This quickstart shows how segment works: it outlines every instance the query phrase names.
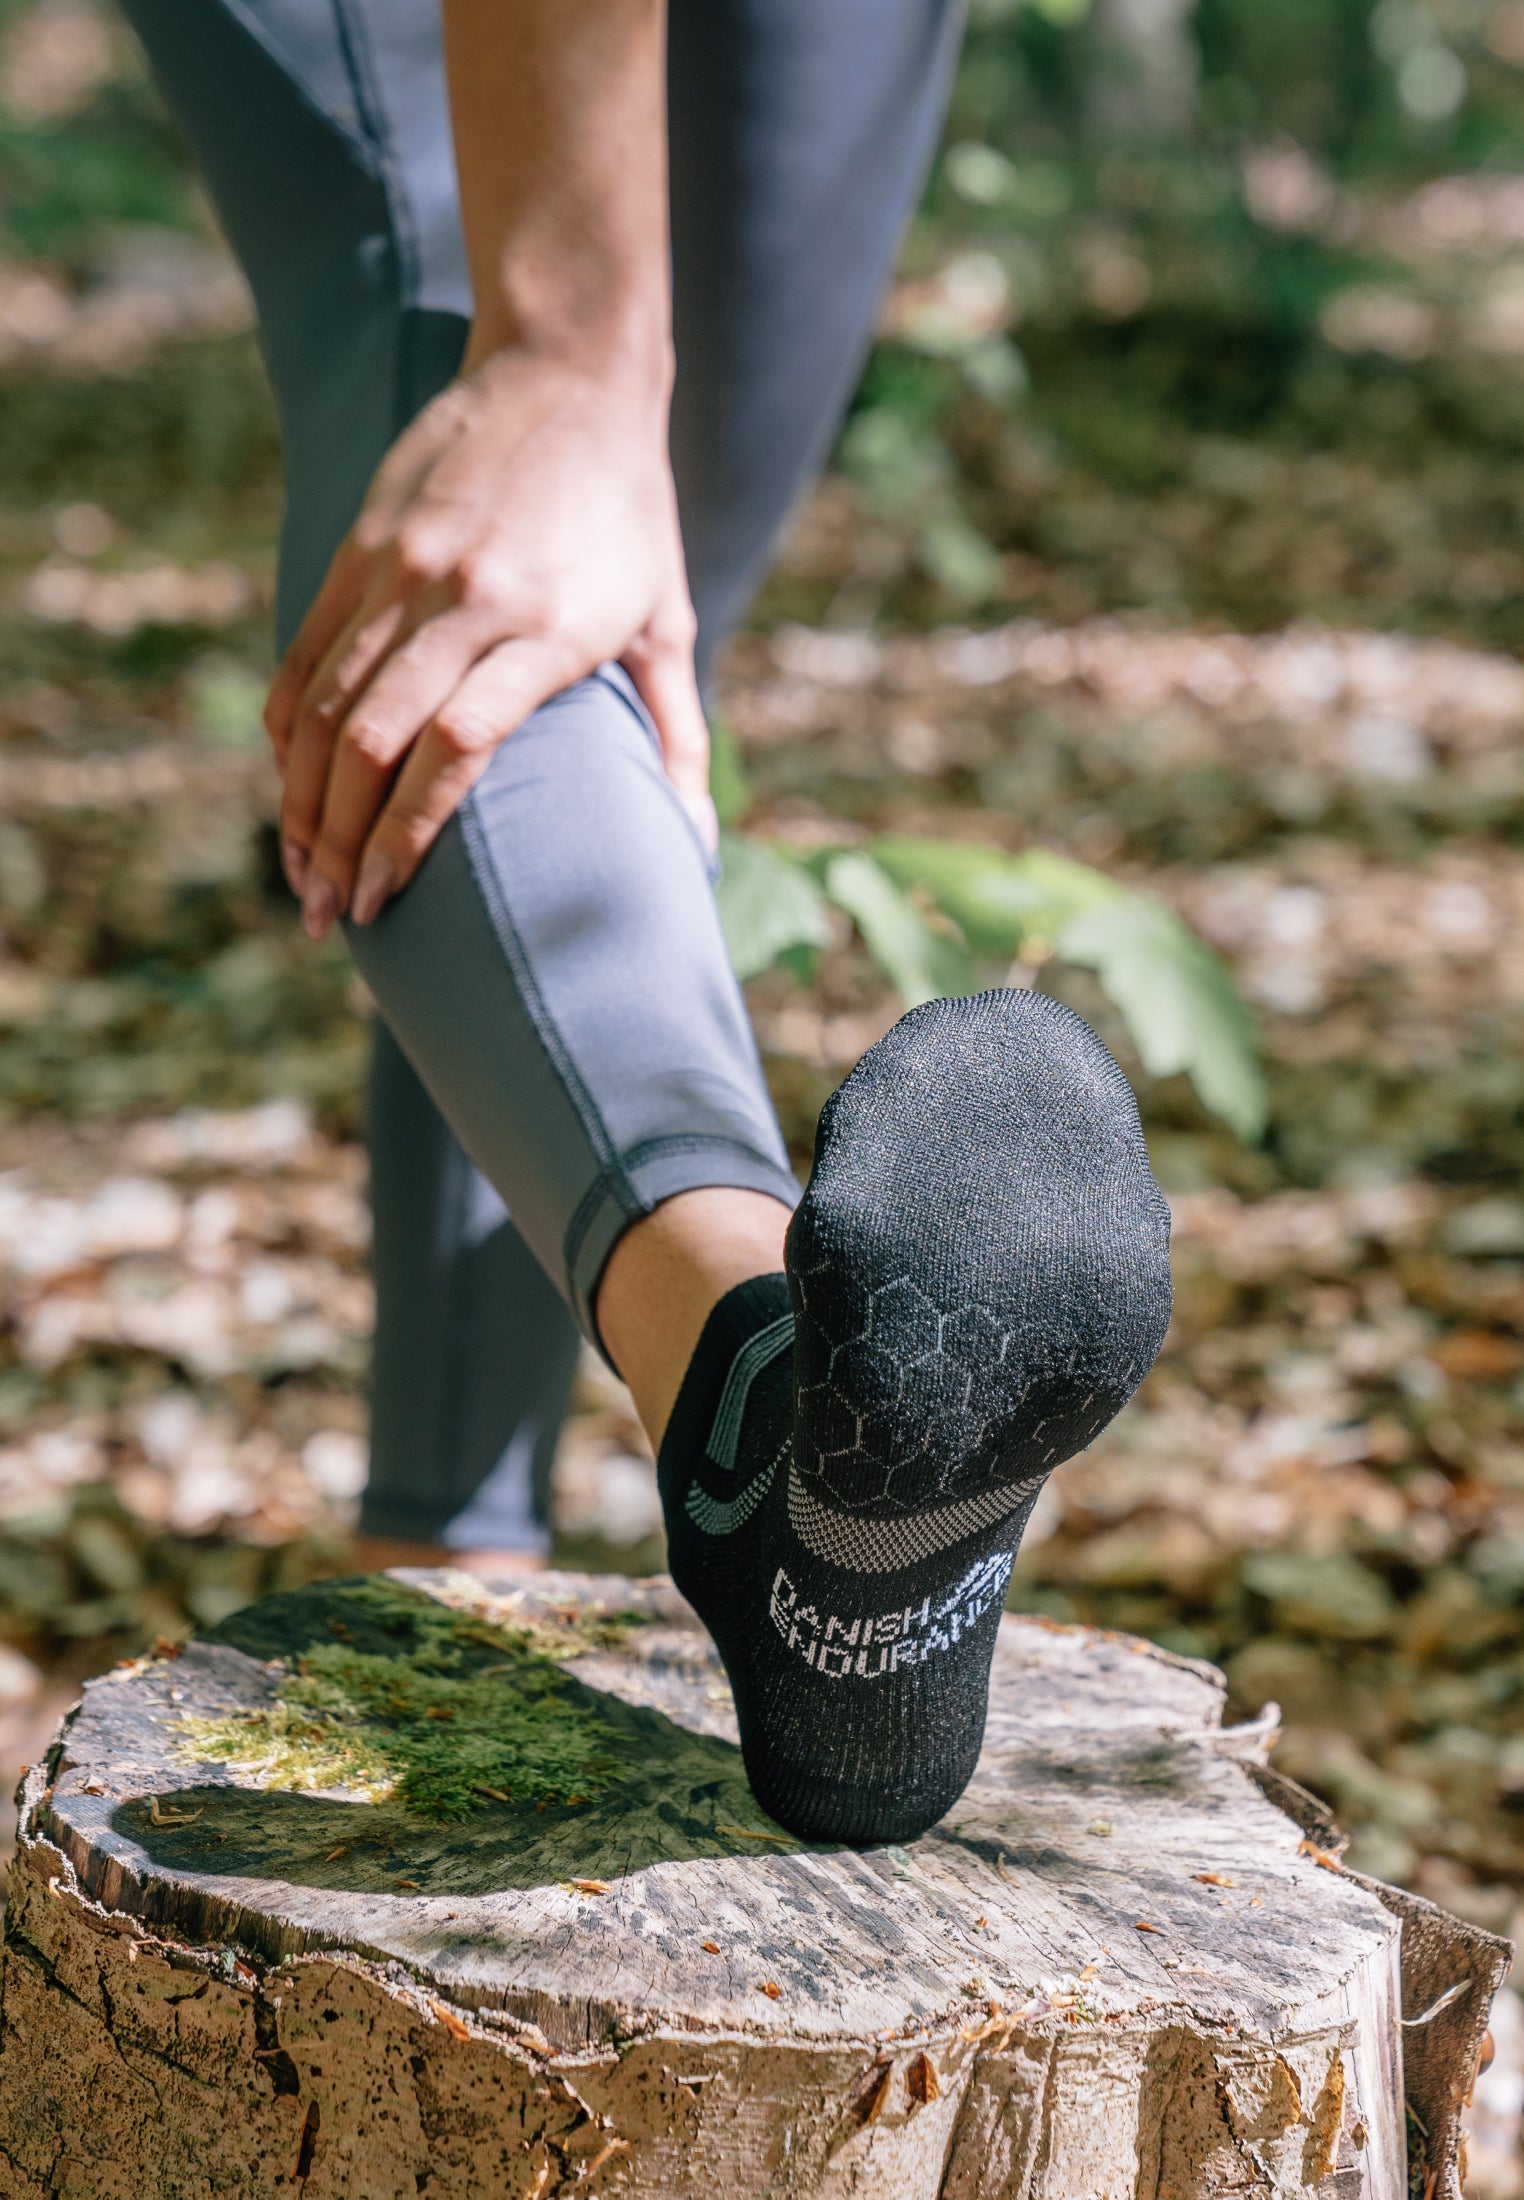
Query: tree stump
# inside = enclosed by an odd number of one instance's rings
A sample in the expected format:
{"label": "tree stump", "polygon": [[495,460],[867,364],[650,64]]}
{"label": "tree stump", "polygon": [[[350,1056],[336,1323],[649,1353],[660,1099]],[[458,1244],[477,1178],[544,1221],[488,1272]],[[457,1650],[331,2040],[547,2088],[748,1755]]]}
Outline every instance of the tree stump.
{"label": "tree stump", "polygon": [[0,2189],[15,2200],[176,2200],[303,2193],[311,2200],[543,2200],[573,2192],[894,2200],[1169,2200],[1244,2192],[1385,2200],[1457,2196],[1454,2125],[1507,1946],[1340,1868],[1319,1806],[1262,1767],[1274,1716],[1225,1730],[1216,1672],[1120,1635],[1007,1616],[997,1651],[987,1740],[975,1781],[951,1818],[912,1846],[859,1852],[795,1842],[761,1816],[742,1773],[728,1691],[707,1636],[670,1584],[548,1574],[492,1591],[459,1574],[400,1574],[281,1595],[237,1615],[178,1655],[133,1661],[94,1683],[24,1787],[0,2004]]}

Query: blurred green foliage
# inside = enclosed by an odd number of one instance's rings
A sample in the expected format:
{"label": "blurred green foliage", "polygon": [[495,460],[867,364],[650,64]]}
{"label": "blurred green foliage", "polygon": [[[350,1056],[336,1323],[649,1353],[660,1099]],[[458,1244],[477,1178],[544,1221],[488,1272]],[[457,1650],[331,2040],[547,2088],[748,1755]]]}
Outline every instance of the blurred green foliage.
{"label": "blurred green foliage", "polygon": [[721,838],[720,910],[733,963],[744,980],[780,963],[810,972],[814,952],[830,940],[829,906],[847,916],[906,1007],[1003,983],[1031,984],[1034,971],[1051,957],[1094,972],[1125,1024],[1144,1070],[1153,1077],[1188,1074],[1203,1104],[1249,1142],[1264,1135],[1267,1103],[1254,1022],[1222,960],[1154,897],[1125,890],[1091,867],[1037,848],[1014,857],[986,847],[922,836],[887,837],[862,848],[823,848],[807,858],[766,842],[727,832]]}
{"label": "blurred green foliage", "polygon": [[[1165,123],[1096,97],[1097,82],[1146,74],[1147,54],[1118,53],[1108,0],[977,0],[941,154],[908,247],[905,285],[868,370],[838,460],[879,520],[914,537],[914,569],[897,608],[932,616],[1026,600],[1022,557],[1066,556],[1083,546],[1048,527],[1035,503],[1060,470],[1077,469],[1123,497],[1189,489],[1200,436],[1266,441],[1287,451],[1358,450],[1380,470],[1408,472],[1481,437],[1513,462],[1524,436],[1517,371],[1444,345],[1329,347],[1323,322],[1331,303],[1357,284],[1392,282],[1404,296],[1424,296],[1426,279],[1370,227],[1334,216],[1351,194],[1396,199],[1439,174],[1504,172],[1524,158],[1524,16],[1512,0],[1295,0],[1276,8],[1219,0],[1154,0],[1179,97]],[[1304,609],[1297,588],[1259,571],[1242,587],[1232,572],[1189,574],[1202,607],[1240,623],[1273,624]],[[1294,156],[1304,205],[1256,206],[1249,170],[1264,155]],[[1149,572],[1102,594],[1116,603],[1158,600]],[[1499,608],[1496,638],[1516,640],[1516,616]],[[1512,545],[1518,529],[1510,514],[1496,529]],[[1152,581],[1179,559],[1156,558]]]}

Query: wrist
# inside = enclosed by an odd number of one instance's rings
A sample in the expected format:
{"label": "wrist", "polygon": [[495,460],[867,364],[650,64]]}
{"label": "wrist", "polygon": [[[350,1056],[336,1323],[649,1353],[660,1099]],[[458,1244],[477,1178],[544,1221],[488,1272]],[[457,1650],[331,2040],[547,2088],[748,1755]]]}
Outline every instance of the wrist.
{"label": "wrist", "polygon": [[664,421],[676,368],[664,283],[657,303],[644,293],[624,302],[604,291],[589,301],[531,299],[506,285],[502,294],[478,302],[461,370],[463,375],[491,374],[496,361],[539,365],[577,381],[596,384],[635,403],[658,408]]}

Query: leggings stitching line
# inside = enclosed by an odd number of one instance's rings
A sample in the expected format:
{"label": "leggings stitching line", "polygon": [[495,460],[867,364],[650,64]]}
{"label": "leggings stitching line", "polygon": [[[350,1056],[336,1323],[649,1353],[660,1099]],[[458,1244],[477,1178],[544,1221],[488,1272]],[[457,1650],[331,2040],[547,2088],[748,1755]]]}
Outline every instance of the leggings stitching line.
{"label": "leggings stitching line", "polygon": [[[695,1133],[670,1135],[645,1141],[620,1156],[621,1170],[627,1172],[670,1154],[704,1151],[734,1153],[774,1177],[781,1186],[792,1181],[786,1168],[744,1142],[718,1134]],[[563,1246],[569,1275],[573,1274],[582,1246],[605,1199],[617,1195],[608,1172],[600,1172],[579,1202],[568,1225]],[[618,1199],[622,1211],[633,1217],[650,1211],[649,1205],[637,1197],[633,1207]]]}
{"label": "leggings stitching line", "polygon": [[345,148],[359,160],[365,173],[374,175],[377,147],[326,107],[299,76],[289,55],[269,34],[265,25],[246,7],[245,0],[226,0],[226,14],[233,27],[258,49],[261,58],[278,72],[284,89],[308,116],[341,141]]}
{"label": "leggings stitching line", "polygon": [[448,1393],[438,1422],[446,1439],[443,1457],[436,1459],[435,1471],[448,1477],[450,1511],[456,1509],[456,1476],[462,1451],[462,1423],[469,1380],[468,1363],[476,1278],[475,1265],[466,1246],[466,1223],[469,1207],[471,1163],[456,1143],[446,1162],[447,1186],[440,1219],[447,1222],[451,1252],[446,1271],[448,1331],[439,1373]]}
{"label": "leggings stitching line", "polygon": [[579,1305],[583,1302],[576,1285],[575,1273],[577,1261],[594,1220],[607,1199],[612,1198],[626,1215],[639,1214],[639,1209],[631,1210],[618,1196],[606,1172],[600,1170],[576,1207],[567,1225],[563,1240],[563,1255],[573,1302]]}
{"label": "leggings stitching line", "polygon": [[646,1140],[624,1152],[621,1158],[626,1170],[633,1170],[668,1153],[714,1150],[736,1153],[781,1177],[789,1175],[787,1167],[744,1140],[721,1133],[694,1132],[666,1134]]}
{"label": "leggings stitching line", "polygon": [[[386,195],[392,244],[398,262],[398,319],[409,309],[420,284],[420,250],[412,208],[405,189],[404,173],[397,159],[380,84],[363,21],[353,0],[331,0],[342,52],[361,121],[373,145]],[[394,401],[394,431],[399,433],[414,414],[401,380],[406,346],[399,344]]]}

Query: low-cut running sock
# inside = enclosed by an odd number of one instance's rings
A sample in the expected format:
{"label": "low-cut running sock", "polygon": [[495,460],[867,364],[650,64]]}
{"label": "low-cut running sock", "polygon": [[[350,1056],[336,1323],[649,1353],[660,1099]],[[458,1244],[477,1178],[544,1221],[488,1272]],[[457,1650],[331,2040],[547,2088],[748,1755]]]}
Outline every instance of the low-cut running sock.
{"label": "low-cut running sock", "polygon": [[804,1838],[862,1844],[913,1838],[949,1811],[970,1779],[981,1747],[994,1642],[1016,1544],[1047,1474],[1104,1429],[1153,1363],[1169,1320],[1168,1211],[1150,1172],[1131,1088],[1097,1037],[1077,1016],[1042,994],[1005,990],[915,1009],[865,1055],[822,1113],[810,1183],[788,1233],[785,1273],[745,1282],[717,1304],[697,1345],[657,1463],[674,1579],[711,1631],[732,1683],[745,1762],[757,1800],[780,1823]]}

